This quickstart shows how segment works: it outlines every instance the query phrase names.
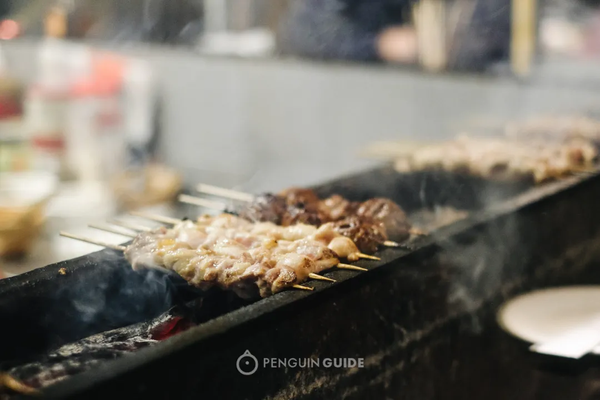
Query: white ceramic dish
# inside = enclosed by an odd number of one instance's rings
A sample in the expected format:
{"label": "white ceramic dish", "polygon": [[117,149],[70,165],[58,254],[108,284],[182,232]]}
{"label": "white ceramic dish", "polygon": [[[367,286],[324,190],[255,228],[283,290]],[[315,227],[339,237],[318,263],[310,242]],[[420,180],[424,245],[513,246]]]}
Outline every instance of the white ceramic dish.
{"label": "white ceramic dish", "polygon": [[[575,286],[555,288],[540,290],[528,293],[509,300],[500,309],[497,316],[500,326],[509,333],[521,339],[531,343],[537,343],[549,341],[589,321],[600,317],[600,286],[590,285],[588,286]],[[593,354],[600,354],[600,345],[594,349]]]}

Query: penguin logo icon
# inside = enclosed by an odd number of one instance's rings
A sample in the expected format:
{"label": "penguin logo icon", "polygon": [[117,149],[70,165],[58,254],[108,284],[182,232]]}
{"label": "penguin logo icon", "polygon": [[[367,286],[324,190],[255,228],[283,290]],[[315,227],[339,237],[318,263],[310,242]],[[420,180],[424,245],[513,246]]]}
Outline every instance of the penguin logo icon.
{"label": "penguin logo icon", "polygon": [[247,350],[237,359],[236,366],[240,374],[248,376],[253,374],[257,371],[258,367],[258,361],[256,357],[249,352],[249,350]]}

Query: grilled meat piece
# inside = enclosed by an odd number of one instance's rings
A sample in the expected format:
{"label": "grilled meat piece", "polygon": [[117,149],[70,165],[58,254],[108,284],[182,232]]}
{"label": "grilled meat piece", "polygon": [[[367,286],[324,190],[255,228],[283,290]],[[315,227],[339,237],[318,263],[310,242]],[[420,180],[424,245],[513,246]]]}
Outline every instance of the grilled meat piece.
{"label": "grilled meat piece", "polygon": [[319,207],[322,213],[328,216],[328,221],[336,221],[351,215],[355,214],[360,204],[359,202],[352,202],[346,199],[339,195],[333,195],[320,202]]}
{"label": "grilled meat piece", "polygon": [[275,224],[280,225],[282,221],[282,218],[287,211],[287,204],[285,198],[271,194],[262,194],[264,195],[257,196],[254,201],[244,208],[239,214],[239,216],[253,222],[271,222]]}
{"label": "grilled meat piece", "polygon": [[320,200],[316,193],[310,189],[293,187],[285,190],[279,193],[279,196],[284,197],[287,205],[294,206],[302,206],[300,207],[308,206],[312,204],[318,204]]}
{"label": "grilled meat piece", "polygon": [[362,253],[373,253],[387,240],[387,236],[380,224],[355,216],[352,216],[332,223],[334,230],[338,233],[351,239]]}
{"label": "grilled meat piece", "polygon": [[379,224],[384,228],[384,231],[391,240],[398,241],[406,240],[410,235],[410,230],[411,226],[408,221],[407,217],[403,210],[394,202],[389,199],[383,198],[374,198],[361,203],[355,214],[363,220]]}
{"label": "grilled meat piece", "polygon": [[[292,188],[285,191],[279,196],[266,195],[259,198],[240,212],[240,217],[253,221],[270,222],[284,226],[290,226],[296,224],[305,224],[317,226],[330,222],[335,222],[353,216],[357,216],[352,225],[356,228],[357,221],[364,221],[368,224],[380,224],[378,235],[384,235],[395,241],[402,241],[408,239],[411,226],[403,210],[390,199],[380,198],[371,199],[362,203],[350,201],[338,195],[333,195],[324,200],[319,200],[314,191],[307,189]],[[370,245],[358,247],[362,249],[370,248],[372,253],[377,250]],[[369,231],[373,228],[369,225],[365,227],[364,231]]]}
{"label": "grilled meat piece", "polygon": [[322,214],[318,208],[318,204],[312,203],[308,204],[300,203],[296,205],[288,205],[285,213],[282,215],[280,224],[283,226],[288,226],[296,224],[306,224],[315,226],[319,226],[323,223],[327,221],[327,216]]}
{"label": "grilled meat piece", "polygon": [[290,188],[278,194],[284,200],[287,205],[285,212],[281,217],[281,225],[286,226],[292,225],[300,223],[318,226],[327,221],[327,215],[322,214],[319,208],[320,200],[314,191],[310,189],[298,188]]}

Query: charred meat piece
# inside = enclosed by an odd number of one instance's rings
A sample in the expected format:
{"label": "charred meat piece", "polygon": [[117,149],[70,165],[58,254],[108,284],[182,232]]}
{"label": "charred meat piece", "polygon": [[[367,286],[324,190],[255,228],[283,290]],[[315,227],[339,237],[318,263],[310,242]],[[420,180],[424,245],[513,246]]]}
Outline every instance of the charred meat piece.
{"label": "charred meat piece", "polygon": [[410,235],[410,230],[411,226],[404,211],[392,200],[383,198],[373,198],[362,203],[356,212],[358,217],[366,221],[371,221],[381,225],[384,229],[389,239],[396,241],[402,241],[407,239]]}
{"label": "charred meat piece", "polygon": [[257,196],[253,202],[246,207],[239,213],[240,217],[253,222],[271,222],[279,225],[282,221],[282,218],[287,211],[287,204],[285,198],[271,194],[262,194],[264,195]]}
{"label": "charred meat piece", "polygon": [[336,221],[356,213],[356,211],[361,204],[357,202],[352,202],[339,195],[333,195],[320,202],[319,207],[322,213],[328,216],[328,221]]}
{"label": "charred meat piece", "polygon": [[360,218],[356,216],[352,216],[332,223],[333,229],[338,233],[351,239],[356,245],[360,251],[367,254],[376,252],[379,247],[388,239],[386,234],[380,224]]}
{"label": "charred meat piece", "polygon": [[286,226],[292,225],[300,223],[318,226],[327,221],[327,216],[321,213],[319,206],[320,200],[314,191],[310,189],[298,188],[289,188],[278,195],[285,200],[287,207],[281,218],[281,225]]}
{"label": "charred meat piece", "polygon": [[310,189],[293,187],[285,190],[279,193],[279,196],[283,197],[288,205],[293,206],[309,206],[312,204],[317,205],[320,200],[316,193]]}
{"label": "charred meat piece", "polygon": [[288,205],[286,211],[282,216],[280,224],[283,226],[290,226],[296,224],[306,224],[315,226],[319,226],[323,223],[327,221],[327,216],[322,214],[319,209],[317,204],[313,203],[309,204],[300,203],[295,205]]}

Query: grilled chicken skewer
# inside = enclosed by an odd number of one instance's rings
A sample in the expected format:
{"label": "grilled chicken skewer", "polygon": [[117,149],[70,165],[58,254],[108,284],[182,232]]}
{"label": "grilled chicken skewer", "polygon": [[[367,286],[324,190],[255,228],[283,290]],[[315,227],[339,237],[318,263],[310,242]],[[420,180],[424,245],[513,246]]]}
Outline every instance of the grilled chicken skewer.
{"label": "grilled chicken skewer", "polygon": [[[135,239],[139,235],[123,232],[122,230],[113,228],[109,226],[93,224],[90,224],[89,227],[91,228],[116,234]],[[315,273],[309,273],[308,277],[312,279],[331,282],[335,282],[335,280],[330,278],[319,275]],[[194,230],[194,226],[189,226],[190,223],[188,221],[188,229]],[[121,250],[126,251],[125,246]],[[337,246],[340,247],[339,243]],[[207,249],[210,250],[215,250],[211,249]]]}
{"label": "grilled chicken skewer", "polygon": [[[380,260],[380,258],[359,251],[365,249],[370,252],[376,252],[379,244],[384,242],[385,236],[379,227],[373,224],[368,224],[355,219],[342,220],[335,223],[330,223],[324,224],[318,229],[311,225],[304,224],[300,224],[284,227],[279,226],[272,223],[254,223],[235,216],[238,221],[244,221],[245,229],[255,229],[262,230],[263,235],[268,231],[271,236],[276,237],[280,236],[285,237],[292,235],[298,240],[302,231],[306,237],[320,229],[322,230],[327,229],[330,231],[328,235],[333,250],[342,258],[346,258],[352,261],[362,259]],[[130,214],[136,216],[158,222],[166,222],[174,226],[186,221],[151,214],[136,212]],[[201,222],[203,218],[213,218],[209,216],[201,216],[196,223],[197,224]],[[230,214],[221,214],[220,218],[225,219],[229,216],[234,217]],[[241,226],[237,226],[236,229],[241,229]],[[342,240],[344,236],[347,240]],[[353,240],[357,241],[356,245]]]}
{"label": "grilled chicken skewer", "polygon": [[[71,234],[67,232],[60,232],[60,236],[84,242],[119,251],[124,252],[127,250],[127,246],[116,245],[108,243],[94,239],[78,235]],[[315,289],[309,287],[295,284],[290,287],[293,288],[303,290],[307,290],[311,291]]]}
{"label": "grilled chicken skewer", "polygon": [[[119,246],[84,237],[61,232],[62,236],[110,248],[124,252],[134,269],[149,268],[163,268],[175,271],[193,285],[205,289],[216,286],[233,291],[243,298],[250,298],[258,290],[262,298],[288,288],[307,290],[313,289],[296,283],[310,278],[335,282],[334,280],[315,273],[335,267],[343,267],[333,252],[319,242],[306,240],[271,242],[271,244],[258,243],[240,255],[240,248],[233,245],[226,239],[216,243],[214,247],[209,249],[204,248],[194,249],[187,243],[179,242],[175,238],[176,232],[162,227],[153,232],[145,232],[137,236],[129,247]],[[351,269],[360,269],[350,265]]]}
{"label": "grilled chicken skewer", "polygon": [[[164,220],[164,217],[155,215],[153,214],[149,214],[141,212],[135,212],[130,214],[146,219],[157,222]],[[358,271],[368,271],[368,269],[348,264],[342,263],[336,264],[336,268],[340,269],[344,269]],[[112,224],[114,225],[126,227],[129,225],[127,224],[122,224],[118,221],[113,221]],[[183,223],[187,221],[183,220],[178,220],[177,219],[178,223]],[[139,229],[143,232],[148,232],[148,229]],[[372,258],[379,260],[378,256]],[[115,246],[113,245],[107,245],[105,247]],[[205,218],[211,216],[204,216]],[[346,240],[345,243],[349,243]],[[338,251],[340,251],[338,246]]]}
{"label": "grilled chicken skewer", "polygon": [[[334,224],[328,223],[319,227],[303,224],[298,224],[286,227],[278,226],[271,223],[253,223],[228,214],[222,214],[216,217],[207,215],[199,217],[196,222],[188,221],[182,221],[174,225],[172,229],[178,232],[178,240],[189,243],[192,247],[205,246],[217,237],[224,237],[235,242],[247,243],[253,240],[298,240],[302,239],[317,240],[323,243],[340,257],[353,261],[363,258],[377,260],[381,258],[361,253],[357,247],[351,239],[337,232]],[[122,230],[117,230],[103,226],[89,225],[93,228],[100,229],[119,234],[123,234]]]}
{"label": "grilled chicken skewer", "polygon": [[147,268],[163,268],[175,271],[193,285],[206,289],[215,286],[234,291],[241,297],[251,297],[256,290],[264,297],[300,283],[309,278],[330,281],[335,281],[317,273],[336,266],[358,269],[360,268],[339,263],[339,256],[355,261],[360,253],[352,241],[334,231],[333,224],[325,224],[318,228],[305,224],[283,227],[268,223],[253,223],[230,214],[223,214],[215,217],[202,215],[197,222],[182,221],[170,229],[163,227],[136,235],[103,225],[90,225],[94,228],[134,238],[133,243],[126,247],[114,245],[63,233],[62,235],[122,251],[134,269]]}

